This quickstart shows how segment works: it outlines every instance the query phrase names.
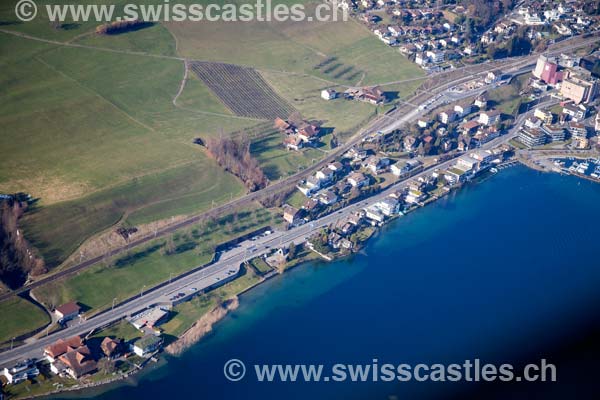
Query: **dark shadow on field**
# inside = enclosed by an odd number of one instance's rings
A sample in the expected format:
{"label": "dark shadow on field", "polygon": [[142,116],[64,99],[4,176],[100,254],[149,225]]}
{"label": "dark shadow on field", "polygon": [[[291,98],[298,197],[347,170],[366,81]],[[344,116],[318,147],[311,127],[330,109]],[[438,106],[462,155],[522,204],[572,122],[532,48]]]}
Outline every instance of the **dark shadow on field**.
{"label": "dark shadow on field", "polygon": [[278,166],[271,164],[272,165],[267,165],[262,167],[262,169],[265,175],[266,175],[268,179],[273,180],[277,179],[281,174],[281,173]]}
{"label": "dark shadow on field", "polygon": [[333,133],[335,128],[333,127],[325,127],[321,126],[320,128],[321,136],[324,136]]}
{"label": "dark shadow on field", "polygon": [[[116,260],[114,264],[115,268],[121,268],[131,264],[138,260],[142,259],[147,256],[157,251],[162,248],[165,244],[160,243],[143,250],[130,254],[128,254]],[[102,271],[99,268],[98,272]]]}
{"label": "dark shadow on field", "polygon": [[74,30],[79,28],[81,24],[77,23],[64,23],[60,25],[60,29],[65,30]]}
{"label": "dark shadow on field", "polygon": [[10,21],[6,21],[0,20],[0,26],[20,25],[24,22],[16,20]]}
{"label": "dark shadow on field", "polygon": [[163,339],[163,347],[165,347],[174,342],[179,338],[176,336],[164,333],[162,333],[161,336]]}
{"label": "dark shadow on field", "polygon": [[391,102],[395,100],[399,99],[399,92],[397,91],[385,91],[383,94],[386,103]]}
{"label": "dark shadow on field", "polygon": [[493,109],[497,107],[499,103],[497,101],[493,100],[488,100],[487,103],[487,109]]}
{"label": "dark shadow on field", "polygon": [[155,25],[155,23],[153,22],[143,21],[145,22],[138,23],[132,26],[129,26],[118,29],[107,33],[108,36],[114,36],[137,31],[151,27]]}

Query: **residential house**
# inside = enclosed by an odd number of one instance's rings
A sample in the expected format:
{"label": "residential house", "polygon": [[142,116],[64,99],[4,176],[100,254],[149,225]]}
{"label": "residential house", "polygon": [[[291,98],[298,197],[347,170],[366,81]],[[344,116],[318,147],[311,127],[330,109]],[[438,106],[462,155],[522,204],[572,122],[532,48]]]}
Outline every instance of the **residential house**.
{"label": "residential house", "polygon": [[154,335],[146,335],[136,341],[133,345],[133,350],[135,354],[141,357],[145,357],[150,355],[157,351],[161,348],[163,341],[161,337]]}
{"label": "residential house", "polygon": [[307,123],[298,129],[298,137],[306,143],[312,144],[318,141],[319,133],[319,127],[312,124]]}
{"label": "residential house", "polygon": [[326,206],[334,204],[338,201],[338,197],[337,196],[333,191],[329,190],[324,190],[320,192],[319,192],[317,196],[318,199],[320,203]]}
{"label": "residential house", "polygon": [[417,140],[414,136],[408,135],[403,138],[403,147],[404,151],[411,152],[416,149],[417,145]]}
{"label": "residential house", "polygon": [[445,55],[443,51],[435,50],[428,50],[426,53],[427,57],[429,61],[435,64],[438,64],[444,62]]}
{"label": "residential house", "polygon": [[378,174],[385,171],[385,170],[390,163],[389,159],[385,157],[371,156],[363,163],[363,167],[369,170],[374,174]]}
{"label": "residential house", "polygon": [[81,308],[76,302],[68,302],[58,307],[54,310],[54,314],[59,321],[64,322],[75,318],[79,315]]}
{"label": "residential house", "polygon": [[427,196],[427,195],[420,190],[415,188],[409,188],[405,198],[405,202],[409,204],[419,203],[425,200]]}
{"label": "residential house", "polygon": [[344,167],[342,163],[338,161],[331,163],[328,164],[328,168],[335,173],[339,173],[343,171],[344,169]]}
{"label": "residential house", "polygon": [[90,349],[85,345],[67,352],[59,357],[58,361],[51,365],[51,370],[58,374],[65,373],[76,379],[93,372],[98,369],[96,362],[92,356]]}
{"label": "residential house", "polygon": [[380,104],[385,102],[385,97],[383,91],[377,87],[366,87],[361,89],[358,96],[359,100],[365,101],[375,105]]}
{"label": "residential house", "polygon": [[428,127],[429,123],[428,121],[423,119],[419,119],[417,122],[417,126],[418,124],[419,128],[421,128],[423,129]]}
{"label": "residential house", "polygon": [[101,343],[101,349],[105,356],[110,359],[120,356],[121,343],[122,345],[121,340],[117,338],[114,339],[109,337],[105,337]]}
{"label": "residential house", "polygon": [[334,171],[327,167],[320,170],[316,173],[316,177],[321,180],[322,183],[326,184],[332,181],[334,177]]}
{"label": "residential house", "polygon": [[391,197],[387,197],[377,202],[374,206],[380,210],[383,215],[388,216],[394,215],[399,213],[400,209],[400,205],[397,199]]}
{"label": "residential house", "polygon": [[475,133],[478,129],[480,125],[480,124],[477,120],[473,119],[463,124],[460,128],[460,129],[463,133],[464,134],[470,135]]}
{"label": "residential house", "polygon": [[463,103],[465,104],[458,104],[454,106],[454,110],[458,115],[461,119],[462,118],[467,115],[472,111],[472,105],[467,103]]}
{"label": "residential house", "polygon": [[321,91],[321,97],[325,100],[331,100],[337,98],[338,94],[335,90],[331,89],[325,89]]}
{"label": "residential house", "polygon": [[283,219],[288,223],[293,226],[297,225],[302,219],[302,214],[300,210],[287,204],[286,203],[283,207]]}
{"label": "residential house", "polygon": [[460,168],[456,166],[455,167],[449,168],[444,175],[444,177],[449,184],[457,184],[466,182],[470,176],[469,171]]}
{"label": "residential house", "polygon": [[75,336],[65,339],[59,339],[52,344],[44,348],[44,355],[51,363],[55,361],[62,355],[69,351],[83,346],[83,339],[79,336]]}
{"label": "residential house", "polygon": [[378,207],[372,205],[365,208],[364,209],[366,218],[371,220],[377,223],[382,223],[385,219],[385,217]]}
{"label": "residential house", "polygon": [[293,135],[288,135],[284,138],[283,142],[286,148],[289,150],[299,151],[303,146],[304,141],[297,135],[295,134],[291,134]]}
{"label": "residential house", "polygon": [[474,101],[474,105],[480,109],[481,110],[482,110],[486,109],[487,105],[487,97],[482,92],[482,94],[476,97]]}
{"label": "residential house", "polygon": [[482,124],[488,126],[496,124],[500,119],[501,113],[499,110],[491,110],[487,111],[484,111],[480,113],[478,121]]}
{"label": "residential house", "polygon": [[17,384],[28,379],[33,378],[39,375],[40,371],[35,364],[34,360],[30,359],[27,359],[23,361],[18,363],[11,368],[5,367],[3,371],[3,374],[9,384]]}
{"label": "residential house", "polygon": [[448,124],[452,122],[456,119],[457,115],[452,109],[448,109],[439,113],[438,116],[439,121],[443,123],[444,124]]}
{"label": "residential house", "polygon": [[353,172],[348,176],[347,180],[349,184],[353,187],[359,187],[367,186],[369,183],[369,179],[363,174],[359,172]]}

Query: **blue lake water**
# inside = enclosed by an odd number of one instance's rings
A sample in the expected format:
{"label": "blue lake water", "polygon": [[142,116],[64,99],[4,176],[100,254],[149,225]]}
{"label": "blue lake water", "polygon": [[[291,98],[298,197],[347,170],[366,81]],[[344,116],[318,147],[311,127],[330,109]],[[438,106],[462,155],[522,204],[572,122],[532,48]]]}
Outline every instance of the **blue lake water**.
{"label": "blue lake water", "polygon": [[458,383],[258,383],[249,372],[245,380],[233,384],[223,377],[223,364],[231,358],[241,359],[249,366],[254,363],[349,363],[370,364],[375,357],[382,363],[449,363],[478,358],[491,362],[520,360],[531,352],[542,354],[553,341],[572,332],[578,324],[596,316],[600,306],[600,248],[598,244],[600,237],[600,185],[572,177],[540,173],[516,166],[404,217],[385,227],[378,236],[370,241],[363,254],[333,263],[311,263],[297,268],[262,285],[243,296],[240,307],[215,327],[214,333],[178,358],[137,378],[134,386],[122,385],[100,394],[88,392],[100,399],[196,398],[327,399],[399,398],[403,399],[444,398],[465,388]]}

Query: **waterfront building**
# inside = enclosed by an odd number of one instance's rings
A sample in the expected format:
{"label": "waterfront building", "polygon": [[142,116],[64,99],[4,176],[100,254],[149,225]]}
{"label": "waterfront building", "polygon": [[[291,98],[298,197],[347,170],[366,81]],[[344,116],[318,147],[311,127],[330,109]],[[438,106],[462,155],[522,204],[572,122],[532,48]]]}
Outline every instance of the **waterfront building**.
{"label": "waterfront building", "polygon": [[542,128],[543,131],[548,137],[551,142],[564,141],[566,138],[566,131],[564,127],[560,125],[544,125]]}
{"label": "waterfront building", "polygon": [[544,133],[539,129],[521,128],[518,135],[518,140],[522,143],[528,147],[532,147],[544,145],[546,142],[546,137]]}

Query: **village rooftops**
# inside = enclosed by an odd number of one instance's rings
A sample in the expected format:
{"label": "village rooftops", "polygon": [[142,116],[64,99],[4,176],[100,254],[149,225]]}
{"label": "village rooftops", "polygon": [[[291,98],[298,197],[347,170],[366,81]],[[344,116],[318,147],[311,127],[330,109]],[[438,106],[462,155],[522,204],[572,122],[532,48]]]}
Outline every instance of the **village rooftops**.
{"label": "village rooftops", "polygon": [[105,337],[102,342],[101,344],[101,348],[104,354],[108,357],[110,357],[115,354],[121,344],[121,343],[120,339],[113,339],[109,337]]}
{"label": "village rooftops", "polygon": [[69,351],[81,347],[83,344],[83,339],[79,336],[75,336],[65,339],[59,339],[55,342],[44,349],[44,354],[50,358],[54,359]]}
{"label": "village rooftops", "polygon": [[88,347],[84,345],[74,350],[68,352],[60,356],[59,359],[67,368],[68,373],[74,378],[78,378],[89,373],[97,369],[97,365],[95,361],[92,357],[91,353]]}

